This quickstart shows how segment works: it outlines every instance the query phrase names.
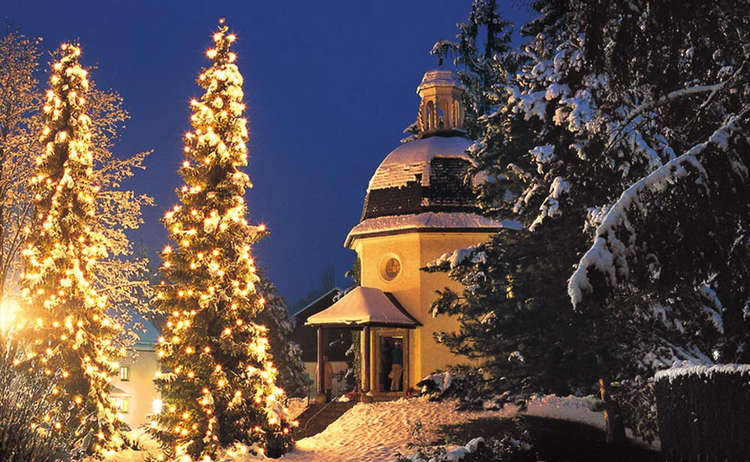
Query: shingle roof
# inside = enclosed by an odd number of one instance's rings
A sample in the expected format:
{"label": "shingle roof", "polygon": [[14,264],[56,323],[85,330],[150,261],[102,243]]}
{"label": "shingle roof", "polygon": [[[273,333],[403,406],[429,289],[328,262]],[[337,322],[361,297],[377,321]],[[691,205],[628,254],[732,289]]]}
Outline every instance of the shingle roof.
{"label": "shingle roof", "polygon": [[470,186],[464,183],[463,178],[470,165],[470,157],[464,152],[472,144],[469,140],[460,136],[432,136],[403,144],[390,153],[379,166],[369,183],[362,214],[361,220],[379,217],[430,212],[471,212],[477,209]]}

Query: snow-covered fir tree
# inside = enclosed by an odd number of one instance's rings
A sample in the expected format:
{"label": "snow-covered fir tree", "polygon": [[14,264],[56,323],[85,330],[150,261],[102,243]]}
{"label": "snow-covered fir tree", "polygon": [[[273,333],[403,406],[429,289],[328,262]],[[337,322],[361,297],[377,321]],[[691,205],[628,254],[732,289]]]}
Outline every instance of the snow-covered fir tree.
{"label": "snow-covered fir tree", "polygon": [[[460,321],[459,331],[438,333],[438,340],[455,352],[477,360],[476,366],[460,368],[460,372],[471,377],[467,401],[476,401],[491,395],[502,395],[505,400],[520,400],[532,393],[566,393],[573,389],[588,392],[596,380],[594,344],[579,331],[591,329],[590,323],[569,309],[565,285],[569,272],[569,262],[576,259],[575,247],[557,248],[559,242],[573,239],[580,233],[568,223],[558,224],[550,234],[531,233],[518,223],[483,244],[447,255],[427,267],[426,271],[449,271],[451,277],[466,286],[461,295],[447,288],[433,304],[434,312],[455,315]],[[530,59],[509,48],[509,35],[494,2],[476,0],[473,6],[468,22],[460,25],[457,44],[449,45],[439,41],[437,47],[458,49],[455,63],[470,95],[465,99],[473,109],[467,112],[469,135],[477,140],[469,150],[475,161],[470,174],[479,186],[476,191],[483,213],[498,220],[520,220],[511,208],[521,186],[510,177],[506,163],[523,156],[529,137],[522,132],[524,120],[518,121],[509,116],[506,88],[513,88],[517,68]],[[483,37],[480,31],[503,33],[493,39]]]}
{"label": "snow-covered fir tree", "polygon": [[[748,176],[747,121],[748,85],[746,3],[610,2],[537,1],[534,5],[541,15],[523,28],[522,66],[510,82],[497,81],[495,104],[473,149],[479,197],[485,213],[498,219],[513,217],[526,227],[522,232],[500,236],[453,261],[452,276],[467,285],[462,298],[448,292],[437,301],[436,308],[466,315],[460,333],[491,339],[493,323],[503,341],[457,343],[479,354],[488,353],[487,367],[497,378],[514,379],[501,371],[519,369],[515,389],[545,377],[545,359],[560,354],[561,363],[585,361],[575,368],[565,368],[560,376],[585,392],[591,377],[603,377],[602,392],[611,379],[632,385],[631,390],[641,390],[638,373],[646,376],[678,359],[747,361],[747,258]],[[534,317],[541,323],[530,331],[510,329]],[[503,288],[512,290],[513,298],[503,299]],[[488,137],[496,143],[487,154]],[[580,338],[566,336],[577,331]]]}
{"label": "snow-covered fir tree", "polygon": [[58,381],[48,398],[58,403],[54,410],[38,417],[38,425],[57,432],[72,426],[78,447],[100,453],[120,444],[119,429],[120,423],[109,397],[110,379],[117,367],[116,358],[122,353],[114,347],[113,339],[123,328],[107,315],[108,299],[95,290],[93,274],[98,261],[107,256],[102,235],[96,231],[96,199],[100,186],[93,181],[93,159],[91,145],[91,120],[85,110],[90,86],[88,72],[79,65],[80,46],[72,44],[62,44],[60,59],[53,64],[43,108],[45,123],[41,133],[43,149],[36,159],[36,168],[31,181],[34,194],[34,218],[28,232],[28,242],[23,251],[25,267],[22,279],[25,314],[28,325],[26,332],[25,357],[20,366],[42,369],[46,375],[57,377]]}
{"label": "snow-covered fir tree", "polygon": [[165,214],[163,221],[174,244],[163,249],[161,270],[162,279],[153,302],[168,318],[156,348],[164,371],[156,381],[164,406],[152,425],[152,432],[160,441],[168,458],[190,458],[203,461],[216,460],[221,450],[237,444],[262,447],[269,454],[277,456],[290,448],[290,428],[284,417],[284,391],[276,385],[278,371],[272,362],[267,327],[254,321],[265,303],[251,253],[253,244],[265,234],[265,227],[248,224],[244,192],[251,185],[248,176],[239,169],[247,165],[247,121],[244,117],[243,78],[236,64],[236,55],[230,49],[235,37],[222,22],[213,37],[215,45],[206,52],[212,64],[199,75],[198,82],[205,92],[201,98],[192,100],[192,130],[185,134],[184,161],[179,171],[186,184],[176,191],[181,203]]}
{"label": "snow-covered fir tree", "polygon": [[[510,167],[526,187],[513,206],[533,229],[543,231],[546,223],[570,216],[586,246],[595,234],[610,240],[605,247],[597,236],[597,247],[584,258],[584,265],[593,268],[590,280],[581,269],[574,275],[569,286],[571,300],[581,312],[594,313],[643,323],[626,355],[643,370],[669,365],[674,358],[707,360],[706,354],[717,353],[715,360],[734,361],[741,359],[747,329],[739,318],[748,296],[741,294],[747,272],[740,266],[733,267],[736,279],[721,275],[727,258],[747,252],[735,242],[745,242],[746,201],[740,200],[747,180],[742,167],[747,164],[735,137],[746,120],[747,86],[745,20],[739,4],[695,4],[695,8],[637,2],[600,7],[597,2],[540,2],[543,17],[527,26],[527,34],[534,37],[525,50],[532,58],[520,73],[506,109],[527,120],[534,136],[524,160]],[[632,281],[611,297],[583,305],[583,294],[595,286],[614,285],[625,280]],[[726,315],[733,320],[734,332],[724,331],[720,320]],[[726,295],[735,300],[715,298],[722,279]],[[623,218],[622,209],[634,210],[630,219]]]}
{"label": "snow-covered fir tree", "polygon": [[277,383],[285,392],[288,397],[307,397],[308,389],[312,382],[306,373],[302,359],[302,351],[299,345],[291,340],[291,336],[294,329],[294,319],[290,317],[287,305],[283,297],[278,294],[276,288],[263,271],[259,269],[258,274],[259,280],[257,284],[258,291],[263,297],[265,302],[254,321],[265,326],[268,330],[269,345],[274,364],[278,371]]}
{"label": "snow-covered fir tree", "polygon": [[[91,140],[90,147],[93,159],[93,181],[101,188],[96,197],[95,231],[103,236],[102,244],[106,247],[107,256],[99,260],[94,268],[92,283],[97,291],[108,297],[108,313],[121,325],[135,328],[122,331],[115,340],[118,345],[128,345],[138,339],[135,331],[139,326],[133,315],[134,311],[145,316],[149,313],[150,284],[148,280],[147,257],[137,254],[125,231],[138,228],[142,222],[141,212],[143,207],[153,203],[150,197],[122,188],[122,183],[144,167],[143,162],[149,152],[143,152],[130,156],[115,156],[112,151],[114,142],[122,125],[129,117],[123,106],[122,99],[116,92],[98,90],[90,80],[85,110],[91,120],[90,131]],[[0,40],[0,106],[9,108],[0,115],[0,300],[6,295],[14,296],[18,289],[21,261],[20,254],[27,235],[23,231],[30,223],[33,213],[33,189],[29,187],[29,181],[34,172],[36,156],[42,148],[39,136],[42,127],[44,115],[40,101],[45,100],[35,76],[38,66],[40,40],[30,39],[15,29],[10,29]]]}
{"label": "snow-covered fir tree", "polygon": [[455,42],[446,40],[437,41],[430,53],[438,56],[441,65],[448,58],[453,56],[458,76],[464,85],[472,90],[463,94],[466,114],[464,124],[470,138],[475,138],[484,133],[480,120],[491,113],[491,108],[498,103],[493,87],[503,82],[509,82],[518,65],[518,58],[511,48],[512,25],[499,14],[496,0],[475,0],[472,4],[470,15],[466,22],[457,24],[459,31]]}
{"label": "snow-covered fir tree", "polygon": [[[745,13],[750,1],[730,3],[692,3],[688,8],[644,2],[634,9],[613,5],[601,10],[585,1],[574,10],[575,18],[593,18],[607,26],[600,35],[587,30],[586,54],[591,71],[608,76],[607,92],[600,96],[593,119],[599,126],[582,145],[584,149],[596,139],[602,159],[584,169],[567,165],[562,168],[580,174],[606,163],[624,176],[639,161],[644,167],[627,176],[628,182],[596,204],[596,218],[588,222],[587,237],[594,245],[583,256],[568,286],[572,303],[582,310],[603,304],[658,324],[675,356],[683,356],[678,348],[696,351],[689,356],[705,355],[717,362],[750,362],[750,259],[748,224],[750,217],[750,154],[748,123],[750,119],[750,21]],[[663,347],[643,359],[654,366],[667,365],[673,355]],[[624,297],[636,298],[636,303],[628,307],[609,302]]]}

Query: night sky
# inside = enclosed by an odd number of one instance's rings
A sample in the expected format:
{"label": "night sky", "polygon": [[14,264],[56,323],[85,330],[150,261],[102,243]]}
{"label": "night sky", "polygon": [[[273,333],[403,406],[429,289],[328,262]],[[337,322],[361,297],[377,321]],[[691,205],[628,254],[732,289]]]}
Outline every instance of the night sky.
{"label": "night sky", "polygon": [[[352,283],[343,276],[354,262],[354,252],[342,247],[346,234],[358,222],[368,181],[383,158],[400,143],[402,129],[414,121],[419,103],[415,90],[424,72],[438,65],[428,52],[436,40],[455,38],[457,22],[464,21],[470,10],[471,0],[305,1],[99,1],[53,2],[29,0],[4,0],[0,14],[28,36],[42,36],[45,49],[56,48],[61,41],[81,40],[84,66],[96,66],[91,75],[99,88],[119,91],[132,117],[115,148],[117,154],[131,154],[145,150],[155,151],[147,160],[147,170],[124,186],[154,196],[157,205],[145,210],[143,227],[129,236],[155,250],[166,245],[166,233],[158,219],[177,201],[173,189],[183,183],[175,171],[182,160],[182,136],[189,127],[189,100],[202,94],[194,79],[208,62],[204,55],[220,17],[224,17],[238,37],[234,47],[243,76],[250,129],[250,164],[247,171],[255,186],[247,194],[251,223],[266,223],[271,233],[256,246],[255,256],[290,304],[319,286],[324,268],[335,264],[337,284],[342,288]],[[533,14],[519,2],[505,2],[504,17],[520,26]]]}

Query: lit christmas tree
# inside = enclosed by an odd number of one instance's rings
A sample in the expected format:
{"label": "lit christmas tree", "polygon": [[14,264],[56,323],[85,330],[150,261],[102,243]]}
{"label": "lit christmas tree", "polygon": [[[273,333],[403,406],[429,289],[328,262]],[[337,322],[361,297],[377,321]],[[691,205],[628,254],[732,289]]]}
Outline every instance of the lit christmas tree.
{"label": "lit christmas tree", "polygon": [[162,395],[163,406],[152,425],[152,432],[160,440],[168,459],[214,460],[222,449],[238,445],[244,447],[258,445],[269,455],[279,455],[291,447],[290,429],[284,418],[284,391],[276,386],[277,370],[271,361],[267,328],[252,321],[265,302],[255,286],[259,283],[250,248],[265,232],[264,226],[250,226],[246,220],[247,210],[243,196],[250,183],[248,176],[238,169],[247,165],[247,121],[244,117],[242,77],[235,63],[236,55],[229,50],[236,36],[228,33],[222,19],[218,32],[214,34],[215,47],[206,52],[213,65],[200,74],[198,81],[205,93],[201,99],[191,101],[193,130],[185,135],[185,159],[179,172],[186,183],[176,192],[181,203],[166,214],[163,221],[175,246],[163,249],[162,280],[155,297],[155,306],[168,317],[159,340],[158,351],[165,372],[155,381]]}
{"label": "lit christmas tree", "polygon": [[60,60],[54,62],[43,109],[45,120],[41,140],[44,151],[36,159],[37,168],[30,182],[34,192],[35,208],[33,224],[28,230],[28,243],[23,252],[25,272],[22,276],[22,294],[26,301],[27,335],[28,341],[25,361],[15,361],[23,366],[43,368],[45,374],[59,379],[48,399],[61,404],[52,407],[53,411],[39,417],[39,425],[61,431],[71,431],[81,450],[101,452],[114,448],[121,443],[117,429],[121,425],[108,395],[110,387],[109,379],[117,368],[116,358],[122,353],[114,349],[112,340],[122,329],[107,314],[107,299],[95,291],[92,283],[94,268],[98,260],[107,256],[102,236],[93,230],[96,218],[95,202],[99,188],[93,181],[93,159],[91,147],[91,120],[86,113],[89,84],[87,73],[79,64],[80,48],[76,45],[62,44]]}

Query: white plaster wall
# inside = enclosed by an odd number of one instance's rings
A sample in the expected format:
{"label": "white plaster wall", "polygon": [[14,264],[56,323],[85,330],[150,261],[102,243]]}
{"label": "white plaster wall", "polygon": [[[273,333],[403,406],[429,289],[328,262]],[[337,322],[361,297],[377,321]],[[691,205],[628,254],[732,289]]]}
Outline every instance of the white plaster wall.
{"label": "white plaster wall", "polygon": [[124,413],[120,416],[132,429],[148,423],[146,417],[153,412],[153,402],[160,397],[153,381],[157,372],[160,368],[155,351],[150,348],[138,348],[134,351],[130,351],[125,358],[120,361],[121,366],[128,366],[130,370],[130,377],[128,381],[120,381],[119,370],[117,376],[112,381],[112,385],[125,393],[112,393],[112,397],[125,397],[129,399],[129,412]]}

